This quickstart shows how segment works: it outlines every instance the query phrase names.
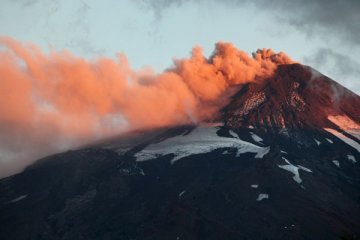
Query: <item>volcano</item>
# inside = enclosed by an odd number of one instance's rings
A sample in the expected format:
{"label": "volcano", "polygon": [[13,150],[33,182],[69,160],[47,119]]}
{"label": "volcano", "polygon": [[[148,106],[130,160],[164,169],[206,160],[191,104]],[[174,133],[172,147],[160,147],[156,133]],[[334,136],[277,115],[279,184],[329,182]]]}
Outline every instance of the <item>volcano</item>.
{"label": "volcano", "polygon": [[360,97],[312,68],[298,64],[279,65],[273,77],[241,85],[215,119],[208,119],[205,123],[136,131],[94,143],[82,148],[42,158],[19,174],[0,180],[0,239],[326,239],[359,239],[360,232]]}

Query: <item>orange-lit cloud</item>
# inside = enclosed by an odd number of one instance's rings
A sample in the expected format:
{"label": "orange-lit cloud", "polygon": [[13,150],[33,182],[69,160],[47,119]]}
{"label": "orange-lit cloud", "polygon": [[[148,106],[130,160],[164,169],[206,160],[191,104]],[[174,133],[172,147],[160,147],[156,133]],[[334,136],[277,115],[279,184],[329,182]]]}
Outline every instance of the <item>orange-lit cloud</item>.
{"label": "orange-lit cloud", "polygon": [[146,128],[188,123],[201,121],[213,114],[225,103],[224,96],[229,88],[241,84],[266,78],[274,72],[278,65],[293,62],[283,53],[276,54],[271,50],[258,50],[252,58],[229,43],[218,43],[212,56],[205,58],[200,47],[194,48],[191,57],[187,59],[176,60],[173,67],[157,75],[150,70],[133,71],[128,64],[125,56],[118,54],[116,59],[101,58],[91,61],[76,56],[66,51],[55,51],[45,54],[35,45],[22,43],[4,36],[0,41],[0,177],[6,175],[10,170],[4,166],[10,161],[14,163],[11,167],[18,168],[35,158],[94,140],[136,128]]}

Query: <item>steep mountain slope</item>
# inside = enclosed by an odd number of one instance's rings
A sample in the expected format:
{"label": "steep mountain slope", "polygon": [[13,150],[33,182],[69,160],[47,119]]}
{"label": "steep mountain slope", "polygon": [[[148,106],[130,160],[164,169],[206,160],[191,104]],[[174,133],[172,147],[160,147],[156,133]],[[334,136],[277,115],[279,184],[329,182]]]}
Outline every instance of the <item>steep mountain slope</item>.
{"label": "steep mountain slope", "polygon": [[110,139],[83,149],[62,153],[40,160],[20,174],[0,180],[0,239],[357,239],[360,235],[360,142],[359,138],[360,122],[360,97],[310,68],[297,64],[280,66],[273,78],[243,86],[221,113],[221,118],[210,119],[208,123],[195,126],[183,126],[136,132],[117,138]]}
{"label": "steep mountain slope", "polygon": [[360,122],[360,99],[357,95],[330,79],[322,75],[309,67],[303,66],[299,64],[293,64],[279,66],[276,74],[273,78],[257,83],[247,84],[235,97],[225,110],[225,116],[226,124],[236,128],[253,124],[258,127],[264,127],[275,131],[286,128],[295,128],[306,129],[333,128],[340,130],[338,126],[329,119],[329,116],[345,116],[358,125]]}

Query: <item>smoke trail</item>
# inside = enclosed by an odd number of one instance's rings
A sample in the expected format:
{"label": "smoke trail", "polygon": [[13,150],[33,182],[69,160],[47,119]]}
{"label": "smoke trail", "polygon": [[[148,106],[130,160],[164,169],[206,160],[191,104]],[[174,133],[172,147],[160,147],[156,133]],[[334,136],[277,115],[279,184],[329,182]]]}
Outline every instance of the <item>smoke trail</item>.
{"label": "smoke trail", "polygon": [[291,63],[290,59],[283,53],[276,54],[271,50],[259,50],[251,57],[228,43],[217,43],[212,57],[205,58],[200,48],[194,48],[189,59],[176,60],[173,67],[159,74],[144,70],[134,71],[128,64],[125,56],[119,54],[116,59],[102,58],[92,61],[75,56],[67,51],[53,51],[46,54],[33,44],[24,44],[4,36],[0,42],[0,177],[13,173],[33,160],[47,154],[77,146],[81,144],[136,128],[148,128],[202,121],[217,112],[218,108],[225,104],[224,95],[230,87],[249,82],[263,79],[271,75],[279,64]]}

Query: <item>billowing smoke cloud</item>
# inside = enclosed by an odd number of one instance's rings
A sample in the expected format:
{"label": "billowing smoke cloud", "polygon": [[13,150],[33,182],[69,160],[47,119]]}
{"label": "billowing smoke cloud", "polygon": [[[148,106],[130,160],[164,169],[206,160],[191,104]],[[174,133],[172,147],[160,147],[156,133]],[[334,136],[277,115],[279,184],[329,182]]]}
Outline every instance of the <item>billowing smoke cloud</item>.
{"label": "billowing smoke cloud", "polygon": [[36,45],[20,43],[10,38],[0,38],[0,74],[1,78],[0,99],[0,176],[9,175],[37,158],[53,152],[62,150],[136,128],[147,128],[178,124],[190,123],[196,121],[200,122],[213,115],[227,102],[224,97],[232,86],[262,79],[271,75],[279,64],[292,63],[284,53],[275,54],[272,50],[259,50],[251,57],[228,43],[218,43],[211,57],[205,58],[200,47],[194,48],[189,59],[175,60],[173,67],[162,73],[156,74],[149,68],[134,72],[128,64],[125,56],[119,54],[116,59],[101,58],[91,61],[76,56],[66,51],[55,51],[45,54]]}

